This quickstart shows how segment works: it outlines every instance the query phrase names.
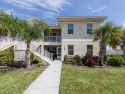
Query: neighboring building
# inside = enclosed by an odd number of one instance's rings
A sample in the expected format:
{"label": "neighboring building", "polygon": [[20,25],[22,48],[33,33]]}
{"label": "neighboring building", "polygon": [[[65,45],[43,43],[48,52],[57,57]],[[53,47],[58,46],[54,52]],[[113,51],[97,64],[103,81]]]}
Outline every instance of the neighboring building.
{"label": "neighboring building", "polygon": [[93,17],[88,16],[86,17],[57,17],[58,24],[56,25],[50,25],[51,29],[51,33],[49,37],[47,33],[45,30],[44,35],[43,42],[41,43],[41,47],[46,50],[53,54],[54,57],[63,61],[65,55],[77,55],[84,56],[88,51],[88,53],[92,53],[94,55],[98,55],[99,51],[99,41],[95,42],[93,42],[93,37],[89,34],[91,34],[93,29],[98,28],[101,23],[106,19],[109,17],[105,16],[91,16]]}

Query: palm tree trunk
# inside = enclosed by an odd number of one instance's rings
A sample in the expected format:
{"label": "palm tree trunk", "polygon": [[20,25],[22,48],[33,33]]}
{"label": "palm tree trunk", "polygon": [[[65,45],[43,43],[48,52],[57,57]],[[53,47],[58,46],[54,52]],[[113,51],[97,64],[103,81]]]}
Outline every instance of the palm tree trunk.
{"label": "palm tree trunk", "polygon": [[30,45],[31,44],[27,43],[26,56],[26,64],[27,66],[25,67],[30,68]]}
{"label": "palm tree trunk", "polygon": [[124,60],[125,58],[125,36],[120,37],[122,38],[122,45],[121,49],[123,50]]}
{"label": "palm tree trunk", "polygon": [[104,42],[102,41],[104,40],[100,41],[100,49],[99,56],[100,62],[99,60],[101,66],[102,65],[103,67],[104,61],[104,57],[106,53],[106,48],[104,47],[106,47]]}
{"label": "palm tree trunk", "polygon": [[[125,43],[123,43],[123,49],[122,47],[123,50],[124,58],[125,60]],[[125,40],[124,39],[124,41],[125,41]]]}
{"label": "palm tree trunk", "polygon": [[104,64],[106,60],[106,46],[105,44],[104,51]]}

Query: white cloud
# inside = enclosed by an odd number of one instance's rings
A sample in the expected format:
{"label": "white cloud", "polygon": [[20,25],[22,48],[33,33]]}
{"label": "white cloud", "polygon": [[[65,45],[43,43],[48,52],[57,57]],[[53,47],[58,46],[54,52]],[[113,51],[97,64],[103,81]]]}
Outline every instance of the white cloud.
{"label": "white cloud", "polygon": [[89,6],[86,7],[90,10],[93,10],[93,8]]}
{"label": "white cloud", "polygon": [[9,9],[4,11],[8,14],[10,14],[14,12],[14,10],[13,9]]}
{"label": "white cloud", "polygon": [[22,14],[18,12],[13,9],[8,9],[3,11],[7,12],[6,13],[10,15],[11,13],[15,15],[15,16],[19,16],[24,19],[27,18],[32,18],[32,16],[26,14]]}
{"label": "white cloud", "polygon": [[[5,0],[7,1],[3,1],[5,2],[13,5],[18,7],[19,8],[28,10],[37,11],[44,15],[45,16],[49,18],[51,18],[56,15],[59,15],[57,14],[61,12],[60,11],[64,10],[64,6],[69,5],[71,5],[70,0]],[[39,10],[41,9],[45,9],[45,11]],[[49,16],[46,16],[47,15]]]}
{"label": "white cloud", "polygon": [[105,6],[98,8],[93,8],[89,6],[86,7],[92,12],[90,13],[93,13],[98,12],[103,10],[107,8],[107,6]]}
{"label": "white cloud", "polygon": [[19,13],[15,15],[19,16],[24,19],[26,18],[31,19],[29,18],[33,18],[33,16],[25,14],[21,14]]}
{"label": "white cloud", "polygon": [[125,29],[125,23],[124,23],[122,25]]}

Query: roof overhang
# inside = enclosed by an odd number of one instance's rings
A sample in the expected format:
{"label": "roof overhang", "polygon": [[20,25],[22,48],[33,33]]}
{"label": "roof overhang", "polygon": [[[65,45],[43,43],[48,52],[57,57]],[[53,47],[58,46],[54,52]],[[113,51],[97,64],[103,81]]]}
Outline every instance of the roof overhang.
{"label": "roof overhang", "polygon": [[59,25],[49,25],[51,29],[61,29],[61,26]]}
{"label": "roof overhang", "polygon": [[72,17],[68,16],[70,17],[62,16],[63,17],[60,16],[58,17],[57,18],[58,23],[63,22],[80,22],[82,21],[87,22],[85,21],[89,22],[87,21],[92,22],[94,21],[95,23],[97,21],[98,22],[102,22],[108,18],[108,16],[73,16],[75,17],[71,16]]}

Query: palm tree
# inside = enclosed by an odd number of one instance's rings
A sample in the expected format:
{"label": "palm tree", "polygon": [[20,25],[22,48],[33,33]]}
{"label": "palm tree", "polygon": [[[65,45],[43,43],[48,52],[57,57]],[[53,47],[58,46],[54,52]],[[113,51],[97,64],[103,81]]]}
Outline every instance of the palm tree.
{"label": "palm tree", "polygon": [[104,63],[104,58],[106,54],[106,46],[109,45],[113,48],[114,48],[118,47],[116,46],[120,44],[119,39],[121,38],[119,38],[121,33],[119,32],[121,32],[121,28],[118,26],[116,26],[112,23],[114,22],[107,22],[103,25],[98,27],[100,28],[96,29],[95,29],[93,33],[94,41],[99,41],[100,43],[99,47],[100,46],[99,56],[100,60],[100,64],[103,65]]}
{"label": "palm tree", "polygon": [[[43,33],[46,29],[49,33],[50,31],[50,29],[48,24],[41,20],[35,19],[29,20],[29,21],[18,19],[20,18],[14,17],[11,13],[11,15],[6,14],[3,10],[0,10],[0,28],[2,32],[3,30],[5,33],[5,30],[8,35],[8,33],[12,35],[10,36],[14,36],[18,35],[22,40],[24,40],[27,45],[26,53],[26,57],[27,67],[30,67],[30,45],[32,40],[36,40],[40,38],[42,38],[42,33],[43,35],[42,31]],[[4,34],[1,32],[2,36]]]}
{"label": "palm tree", "polygon": [[21,30],[20,29],[20,26],[17,24],[20,22],[20,18],[19,20],[18,18],[13,16],[12,14],[10,15],[6,14],[3,10],[0,10],[0,31],[1,33],[0,34],[3,35],[7,35],[8,33],[14,36],[16,35],[17,31]]}
{"label": "palm tree", "polygon": [[43,33],[46,29],[49,33],[50,30],[49,25],[41,20],[37,19],[33,19],[28,21],[23,20],[19,23],[22,29],[18,34],[19,37],[24,41],[25,41],[26,45],[27,45],[26,52],[26,58],[27,68],[31,67],[30,66],[30,45],[32,40],[36,40],[42,38],[43,34]]}

